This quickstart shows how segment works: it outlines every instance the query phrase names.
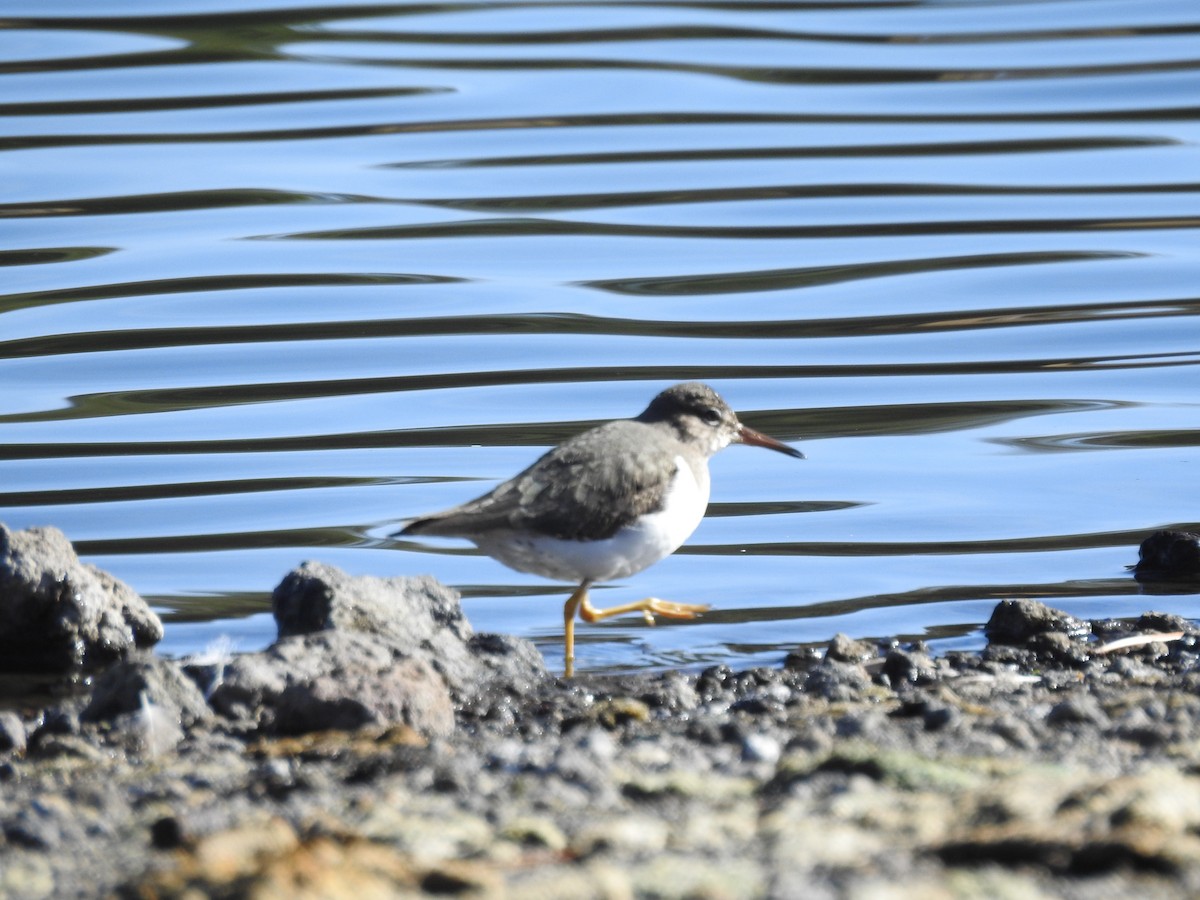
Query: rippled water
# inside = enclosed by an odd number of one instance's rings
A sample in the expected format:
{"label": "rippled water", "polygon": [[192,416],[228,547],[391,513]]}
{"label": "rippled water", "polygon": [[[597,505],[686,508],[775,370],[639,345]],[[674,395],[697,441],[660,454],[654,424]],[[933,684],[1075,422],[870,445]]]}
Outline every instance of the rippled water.
{"label": "rippled water", "polygon": [[1145,595],[1125,570],[1148,531],[1200,520],[1200,239],[1200,9],[1193,0],[1065,0],[1061,2],[584,2],[296,5],[278,0],[7,0],[0,17],[0,521],[60,526],[87,558],[129,582],[165,614],[165,652],[190,653],[222,633],[251,650],[273,637],[268,593],[286,570],[309,557],[377,576],[430,572],[463,590],[474,626],[532,637],[559,668],[562,587],[510,571],[460,544],[388,539],[401,519],[464,501],[524,466],[547,446],[599,420],[636,414],[662,386],[692,377],[712,382],[754,427],[804,446],[806,463],[738,446],[716,457],[709,516],[682,552],[626,582],[596,590],[598,606],[654,595],[715,606],[702,621],[647,629],[632,618],[579,629],[581,669],[778,661],[787,649],[834,634],[923,636],[941,648],[973,645],[997,597],[1035,596],[1083,616],[1133,616],[1150,607],[1195,616],[1195,595]]}

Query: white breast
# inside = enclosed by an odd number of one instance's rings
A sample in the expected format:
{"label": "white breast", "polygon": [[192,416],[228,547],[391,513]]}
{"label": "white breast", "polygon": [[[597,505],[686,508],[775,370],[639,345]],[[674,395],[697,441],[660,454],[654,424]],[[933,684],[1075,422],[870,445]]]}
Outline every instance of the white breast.
{"label": "white breast", "polygon": [[668,490],[663,510],[644,516],[606,540],[594,541],[566,540],[542,536],[496,535],[494,539],[480,538],[475,541],[483,551],[513,568],[558,580],[577,582],[585,580],[598,582],[627,577],[648,567],[676,550],[692,533],[702,520],[709,499],[709,481],[705,470],[699,482],[685,459],[677,455],[675,475]]}

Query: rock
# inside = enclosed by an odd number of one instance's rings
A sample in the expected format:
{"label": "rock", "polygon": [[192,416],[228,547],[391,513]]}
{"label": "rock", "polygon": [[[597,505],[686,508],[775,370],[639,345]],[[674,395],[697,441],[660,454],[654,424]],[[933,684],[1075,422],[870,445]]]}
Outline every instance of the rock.
{"label": "rock", "polygon": [[9,711],[0,711],[0,753],[13,752],[20,754],[24,752],[27,742],[27,735],[25,727],[21,719],[16,713]]}
{"label": "rock", "polygon": [[464,644],[473,632],[454,593],[431,577],[399,577],[395,578],[355,577],[327,564],[306,562],[286,575],[273,592],[272,604],[280,638],[326,630],[360,631],[387,637],[401,644],[440,637],[440,632],[447,631]]}
{"label": "rock", "polygon": [[929,703],[923,711],[922,716],[923,722],[927,731],[936,731],[953,726],[962,720],[962,716],[958,709],[951,705],[938,703]]}
{"label": "rock", "polygon": [[991,644],[1022,644],[1036,635],[1048,632],[1059,632],[1071,635],[1083,635],[1088,629],[1087,624],[1061,611],[1053,609],[1040,602],[1027,599],[1001,601],[996,607],[984,630]]}
{"label": "rock", "polygon": [[805,646],[795,648],[786,654],[783,664],[783,669],[791,671],[806,671],[819,664],[824,656],[817,647]]}
{"label": "rock", "polygon": [[782,746],[779,741],[769,735],[754,732],[745,735],[741,744],[741,750],[742,758],[748,762],[763,763],[773,766],[777,763],[782,754]]}
{"label": "rock", "polygon": [[450,694],[443,678],[422,659],[404,656],[380,639],[361,632],[326,631],[283,638],[261,653],[239,655],[225,665],[222,680],[214,688],[209,700],[215,710],[233,719],[249,719],[288,735],[323,729],[353,729],[372,724],[406,724],[427,735],[447,734],[453,727],[453,710]]}
{"label": "rock", "polygon": [[30,749],[36,749],[41,742],[54,736],[69,735],[75,735],[79,733],[80,727],[78,710],[68,706],[48,708],[42,712],[39,723],[30,732],[28,742]]}
{"label": "rock", "polygon": [[211,712],[197,685],[184,674],[177,663],[145,652],[115,665],[97,677],[88,703],[81,713],[82,722],[112,721],[122,715],[142,715],[151,706],[176,722],[188,727],[208,718]]}
{"label": "rock", "polygon": [[402,723],[425,735],[444,736],[453,731],[455,722],[452,702],[442,678],[420,659],[403,659],[383,670],[353,666],[286,688],[279,697],[275,722],[276,731],[285,734],[295,734],[329,729],[352,730],[370,725]]}
{"label": "rock", "polygon": [[63,533],[51,527],[12,531],[0,524],[0,668],[10,671],[48,671],[69,674],[102,668],[128,655],[133,649],[150,647],[163,637],[162,623],[137,593],[111,575],[80,561]]}
{"label": "rock", "polygon": [[273,606],[280,638],[265,651],[211,664],[189,666],[199,680],[210,686],[210,704],[223,715],[271,727],[280,734],[297,734],[326,729],[356,729],[369,725],[405,724],[428,736],[448,734],[455,727],[450,688],[464,694],[479,684],[498,679],[516,682],[545,676],[542,658],[529,642],[503,636],[474,634],[461,609],[457,595],[431,578],[354,578],[331,566],[307,563],[287,575],[273,593]]}
{"label": "rock", "polygon": [[1088,694],[1076,694],[1065,699],[1054,705],[1047,714],[1046,721],[1053,725],[1074,724],[1087,724],[1106,728],[1110,722],[1109,717],[1095,697]]}
{"label": "rock", "polygon": [[1178,615],[1168,613],[1151,611],[1142,614],[1134,624],[1134,631],[1140,633],[1160,633],[1180,631],[1186,634],[1195,634],[1198,630],[1196,624],[1190,620]]}
{"label": "rock", "polygon": [[883,673],[887,676],[888,682],[894,688],[904,684],[925,684],[933,682],[937,676],[936,666],[926,652],[904,650],[899,648],[893,648],[887,652],[883,666]]}
{"label": "rock", "polygon": [[810,670],[804,682],[804,693],[815,695],[831,701],[846,701],[858,698],[871,684],[870,678],[864,667],[857,664],[826,659],[819,665]]}
{"label": "rock", "polygon": [[143,652],[112,667],[97,677],[91,696],[80,717],[82,722],[109,722],[112,726],[112,734],[131,752],[155,758],[174,750],[183,739],[185,731],[211,718],[211,711],[196,684],[185,675],[177,663]]}
{"label": "rock", "polygon": [[468,640],[468,653],[482,668],[478,678],[504,681],[519,684],[547,677],[544,659],[531,641],[504,634],[488,633],[475,633]]}
{"label": "rock", "polygon": [[1045,666],[1054,665],[1077,668],[1084,667],[1091,657],[1091,645],[1076,639],[1064,632],[1048,631],[1032,635],[1026,643],[1026,647],[1033,652],[1040,663]]}
{"label": "rock", "polygon": [[842,633],[837,633],[829,644],[826,653],[826,658],[841,662],[854,663],[860,663],[876,656],[876,651],[874,646],[866,642],[854,640]]}
{"label": "rock", "polygon": [[709,702],[723,696],[729,691],[734,675],[733,669],[726,665],[709,666],[702,671],[696,679],[695,688],[697,696],[701,702]]}
{"label": "rock", "polygon": [[455,693],[464,694],[499,677],[519,681],[545,678],[547,673],[540,655],[529,642],[510,637],[475,635],[461,608],[457,594],[429,576],[388,578],[353,577],[334,567],[310,562],[287,574],[273,594],[273,608],[281,638],[330,630],[364,633],[376,637],[400,655],[422,659],[438,672]]}
{"label": "rock", "polygon": [[1139,580],[1200,578],[1200,534],[1171,530],[1159,530],[1144,540],[1139,549],[1139,561],[1134,568],[1134,575]]}

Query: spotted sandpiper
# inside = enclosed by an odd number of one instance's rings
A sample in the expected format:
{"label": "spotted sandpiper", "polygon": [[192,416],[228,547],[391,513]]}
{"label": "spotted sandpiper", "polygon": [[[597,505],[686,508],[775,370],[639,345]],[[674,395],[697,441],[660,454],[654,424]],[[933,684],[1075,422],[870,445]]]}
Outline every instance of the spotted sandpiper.
{"label": "spotted sandpiper", "polygon": [[579,584],[564,605],[565,676],[572,677],[574,665],[574,620],[577,612],[588,623],[630,612],[641,612],[648,624],[654,624],[654,616],[689,620],[710,607],[648,598],[603,610],[592,607],[587,594],[591,584],[631,576],[674,552],[700,524],[711,493],[708,458],[733,442],[769,448],[802,459],[802,452],[743,425],[723,399],[709,386],[691,381],[664,390],[634,419],[611,421],[574,436],[545,454],[528,468],[476,500],[410,522],[399,534],[459,537],[471,540],[483,551],[512,569]]}

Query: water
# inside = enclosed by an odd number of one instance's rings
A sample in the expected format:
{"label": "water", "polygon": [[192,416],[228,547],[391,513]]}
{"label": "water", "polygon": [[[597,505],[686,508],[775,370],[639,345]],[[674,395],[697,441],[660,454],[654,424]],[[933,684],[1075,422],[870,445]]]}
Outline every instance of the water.
{"label": "water", "polygon": [[270,642],[269,589],[301,559],[318,558],[360,575],[431,573],[462,590],[474,626],[527,636],[560,668],[563,587],[510,571],[459,543],[388,539],[402,519],[472,498],[579,428],[636,412],[663,386],[692,377],[712,382],[753,426],[803,447],[807,462],[737,446],[716,457],[710,513],[684,550],[638,576],[594,592],[598,606],[654,595],[715,607],[702,621],[645,628],[634,618],[578,629],[581,670],[777,662],[788,649],[833,635],[925,637],[938,649],[974,646],[997,598],[1031,595],[1084,617],[1133,616],[1150,607],[1195,616],[1194,594],[1144,594],[1124,569],[1153,528],[1196,528],[1200,342],[1200,20],[1193,0],[1065,0],[1061,2],[627,2],[296,5],[275,0],[92,0],[8,0],[0,37],[0,522],[61,527],[86,558],[132,584],[164,615],[167,654],[192,653],[223,633],[246,651]]}

